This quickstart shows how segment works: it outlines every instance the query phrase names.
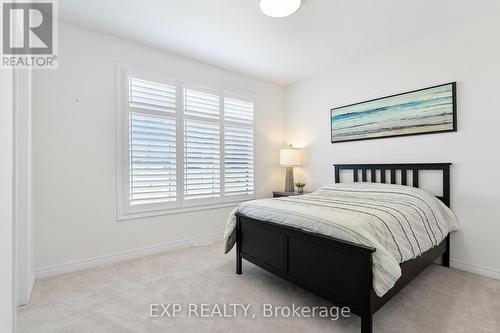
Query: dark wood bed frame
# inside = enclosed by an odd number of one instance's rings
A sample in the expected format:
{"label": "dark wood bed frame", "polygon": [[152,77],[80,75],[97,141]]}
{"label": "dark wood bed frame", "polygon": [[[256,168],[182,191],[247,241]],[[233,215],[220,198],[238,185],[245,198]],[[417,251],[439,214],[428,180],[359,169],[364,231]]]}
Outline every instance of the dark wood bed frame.
{"label": "dark wood bed frame", "polygon": [[[258,220],[237,214],[236,225],[236,274],[242,274],[242,258],[337,305],[349,307],[351,312],[361,317],[361,333],[372,333],[372,315],[427,267],[441,257],[443,266],[449,267],[450,257],[450,240],[449,235],[438,245],[416,258],[400,264],[402,275],[393,288],[382,297],[377,296],[372,287],[372,254],[377,250],[373,248],[276,224],[266,221]],[[340,170],[352,170],[354,182],[375,182],[380,178],[380,182],[396,184],[397,171],[401,172],[401,185],[407,185],[408,171],[411,171],[412,186],[419,187],[419,171],[430,170],[441,170],[443,175],[443,197],[438,197],[445,205],[450,206],[450,163],[438,163],[436,164],[338,164],[334,165],[336,183],[340,182]],[[376,176],[376,170],[380,170],[380,177]],[[370,170],[370,179],[366,178]],[[390,177],[385,176],[388,172]]]}

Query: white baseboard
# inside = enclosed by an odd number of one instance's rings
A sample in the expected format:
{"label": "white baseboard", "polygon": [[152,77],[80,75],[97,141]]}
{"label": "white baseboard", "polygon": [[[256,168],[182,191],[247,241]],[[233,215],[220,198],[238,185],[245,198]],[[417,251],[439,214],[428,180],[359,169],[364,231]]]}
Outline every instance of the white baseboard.
{"label": "white baseboard", "polygon": [[[206,235],[152,246],[99,257],[71,262],[64,264],[51,266],[37,269],[35,273],[35,278],[38,279],[88,269],[108,264],[120,262],[142,257],[194,246],[202,246],[210,244],[216,241],[221,241],[224,233],[215,233]],[[495,279],[500,280],[500,270],[490,268],[478,265],[469,264],[459,260],[451,259],[450,266],[457,269]],[[439,259],[435,262],[438,263]]]}
{"label": "white baseboard", "polygon": [[487,277],[495,279],[500,280],[500,270],[498,270],[478,265],[469,264],[459,260],[451,259],[450,262],[450,266],[457,269]]}
{"label": "white baseboard", "polygon": [[26,305],[29,304],[34,286],[35,280],[35,272],[33,269],[28,279],[28,286],[23,290],[18,292],[17,297],[18,301],[17,302],[17,306],[18,308]]}
{"label": "white baseboard", "polygon": [[35,278],[39,279],[62,274],[88,269],[108,264],[120,262],[142,257],[194,246],[201,246],[209,244],[213,242],[222,240],[223,236],[223,233],[215,233],[198,237],[166,243],[138,249],[88,259],[75,261],[59,265],[50,266],[41,268],[35,271]]}

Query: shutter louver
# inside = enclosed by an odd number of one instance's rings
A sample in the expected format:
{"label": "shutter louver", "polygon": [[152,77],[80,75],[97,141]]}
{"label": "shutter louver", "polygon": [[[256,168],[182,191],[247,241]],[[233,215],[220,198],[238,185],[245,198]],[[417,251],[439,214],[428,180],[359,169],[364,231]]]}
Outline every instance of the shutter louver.
{"label": "shutter louver", "polygon": [[221,157],[220,150],[220,124],[217,120],[220,116],[220,97],[209,93],[184,88],[184,200],[188,201],[196,199],[211,199],[220,198],[221,170],[220,161]]}
{"label": "shutter louver", "polygon": [[135,108],[144,109],[174,113],[176,112],[176,86],[148,81],[133,77],[129,77],[129,106]]}
{"label": "shutter louver", "polygon": [[219,103],[220,105],[219,96],[207,93],[189,89],[184,90],[185,105],[185,109],[184,114],[188,116],[193,116],[206,118],[213,119],[219,119],[219,114],[220,110]]}
{"label": "shutter louver", "polygon": [[230,121],[247,124],[253,124],[254,108],[254,103],[230,98],[224,98],[224,118],[226,121]]}
{"label": "shutter louver", "polygon": [[254,190],[253,171],[254,171],[253,158],[253,128],[233,127],[226,126],[224,132],[224,139],[225,145],[224,149],[225,155],[225,196],[246,195],[253,194]]}
{"label": "shutter louver", "polygon": [[177,86],[144,80],[131,76],[128,81],[129,85],[129,146],[129,202],[132,206],[173,202],[177,201],[176,160],[176,106]]}
{"label": "shutter louver", "polygon": [[174,118],[160,117],[131,112],[130,117],[129,142],[129,159],[130,163],[129,170],[130,184],[129,189],[130,205],[170,202],[176,201],[176,122]]}
{"label": "shutter louver", "polygon": [[215,198],[220,197],[220,133],[218,124],[195,121],[189,120],[185,120],[184,137],[184,200]]}
{"label": "shutter louver", "polygon": [[231,196],[254,195],[254,136],[253,126],[254,112],[254,103],[231,98],[224,98],[224,119],[226,122],[237,123],[238,125],[225,124],[224,133],[224,149],[225,195],[229,197]]}

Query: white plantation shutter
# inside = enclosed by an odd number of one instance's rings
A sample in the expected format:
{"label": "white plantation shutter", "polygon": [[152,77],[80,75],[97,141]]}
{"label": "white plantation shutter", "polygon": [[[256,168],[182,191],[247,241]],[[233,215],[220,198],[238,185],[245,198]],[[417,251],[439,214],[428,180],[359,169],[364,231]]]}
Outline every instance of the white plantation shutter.
{"label": "white plantation shutter", "polygon": [[254,166],[253,162],[254,158],[253,151],[253,128],[235,127],[225,126],[224,133],[225,173],[225,196],[246,195],[253,194],[254,188],[254,179],[253,174]]}
{"label": "white plantation shutter", "polygon": [[220,160],[221,156],[220,137],[220,123],[218,120],[220,116],[220,97],[216,95],[189,89],[184,89],[184,118],[184,200],[220,198],[221,194],[221,173]]}
{"label": "white plantation shutter", "polygon": [[224,100],[224,118],[225,122],[224,131],[224,158],[225,180],[225,195],[229,197],[232,196],[243,196],[253,195],[254,191],[254,132],[253,128],[254,110],[254,103],[227,97]]}
{"label": "white plantation shutter", "polygon": [[184,114],[188,116],[195,116],[213,119],[219,119],[220,113],[220,100],[219,96],[199,91],[188,89],[184,89],[185,109]]}
{"label": "white plantation shutter", "polygon": [[251,102],[239,100],[231,98],[224,98],[224,118],[228,121],[232,121],[240,123],[249,124],[249,125],[253,124],[254,110],[254,104]]}
{"label": "white plantation shutter", "polygon": [[145,204],[176,201],[176,128],[175,119],[152,116],[135,113],[131,113],[130,120],[130,134],[129,138],[130,142],[129,157],[130,164],[129,168],[130,182],[129,192],[131,205],[140,204]]}
{"label": "white plantation shutter", "polygon": [[254,103],[247,100],[225,96],[224,93],[189,87],[177,81],[149,80],[126,69],[120,71],[119,102],[120,109],[124,112],[123,117],[116,117],[120,126],[117,132],[117,140],[124,145],[117,152],[118,187],[122,197],[118,204],[119,219],[166,214],[170,209],[174,213],[178,207],[182,212],[189,207],[250,199],[255,196],[254,179]]}
{"label": "white plantation shutter", "polygon": [[129,81],[129,151],[128,166],[129,184],[128,188],[129,204],[132,206],[173,202],[177,201],[176,188],[177,184],[176,151],[176,86],[138,79],[130,76]]}
{"label": "white plantation shutter", "polygon": [[129,77],[129,107],[138,108],[146,110],[153,110],[174,113],[176,112],[176,87],[172,85],[163,84],[144,80],[133,77]]}

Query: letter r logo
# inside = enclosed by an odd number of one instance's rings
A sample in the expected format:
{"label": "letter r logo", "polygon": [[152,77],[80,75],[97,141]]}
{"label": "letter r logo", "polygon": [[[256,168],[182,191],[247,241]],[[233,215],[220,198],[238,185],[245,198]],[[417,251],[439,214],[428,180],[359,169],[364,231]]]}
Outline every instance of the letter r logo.
{"label": "letter r logo", "polygon": [[2,40],[3,54],[52,54],[53,50],[53,27],[54,7],[52,2],[2,2]]}

